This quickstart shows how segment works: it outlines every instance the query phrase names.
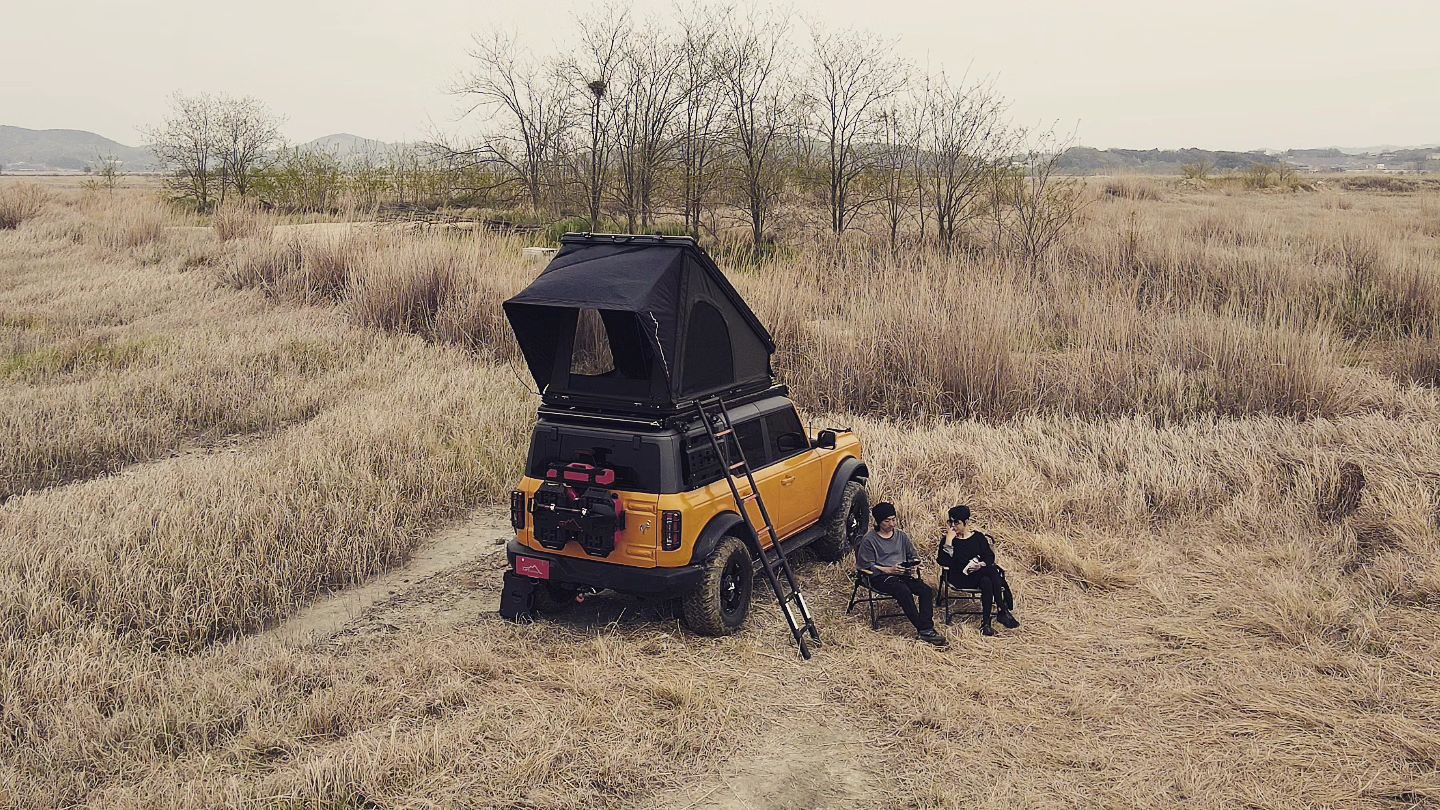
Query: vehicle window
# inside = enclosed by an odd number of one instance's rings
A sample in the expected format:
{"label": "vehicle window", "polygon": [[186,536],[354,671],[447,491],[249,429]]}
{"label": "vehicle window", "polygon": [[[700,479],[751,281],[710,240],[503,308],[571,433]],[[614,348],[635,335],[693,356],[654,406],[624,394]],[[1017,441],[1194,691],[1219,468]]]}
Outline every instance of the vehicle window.
{"label": "vehicle window", "polygon": [[[686,464],[687,486],[693,488],[707,485],[723,477],[722,464],[715,454],[710,438],[706,433],[697,431],[686,436]],[[773,462],[771,454],[767,453],[760,418],[755,418],[747,421],[735,423],[734,428],[747,461],[754,470]],[[733,453],[733,444],[729,448]]]}
{"label": "vehicle window", "polygon": [[770,449],[770,457],[775,460],[787,458],[809,449],[809,442],[799,418],[794,409],[788,407],[765,416]]}
{"label": "vehicle window", "polygon": [[758,469],[767,465],[773,461],[774,457],[767,450],[763,436],[760,418],[755,418],[735,424],[735,430],[746,460],[752,469]]}
{"label": "vehicle window", "polygon": [[660,450],[654,444],[646,442],[637,447],[632,442],[623,442],[600,436],[578,435],[543,429],[534,432],[527,467],[527,475],[543,480],[550,465],[581,462],[612,469],[616,472],[615,488],[634,491],[658,491],[660,475]]}

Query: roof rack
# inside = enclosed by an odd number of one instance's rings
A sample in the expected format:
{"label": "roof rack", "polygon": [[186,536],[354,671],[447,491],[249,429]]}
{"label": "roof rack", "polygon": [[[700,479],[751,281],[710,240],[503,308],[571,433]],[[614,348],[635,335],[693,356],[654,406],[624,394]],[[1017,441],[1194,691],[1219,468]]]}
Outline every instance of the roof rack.
{"label": "roof rack", "polygon": [[[538,410],[538,415],[544,418],[591,424],[621,427],[659,429],[683,427],[694,422],[698,415],[694,400],[679,404],[676,408],[663,411],[618,409],[612,404],[598,405],[577,403],[566,405],[550,403],[542,404]],[[776,396],[789,397],[788,387],[782,384],[774,384],[758,389],[735,393],[725,400],[727,407],[736,407]],[[715,395],[706,395],[705,400],[713,399]]]}
{"label": "roof rack", "polygon": [[693,237],[686,235],[680,236],[629,234],[614,234],[583,232],[568,232],[560,238],[561,243],[627,243],[631,242],[661,244],[690,245],[698,246],[697,240]]}

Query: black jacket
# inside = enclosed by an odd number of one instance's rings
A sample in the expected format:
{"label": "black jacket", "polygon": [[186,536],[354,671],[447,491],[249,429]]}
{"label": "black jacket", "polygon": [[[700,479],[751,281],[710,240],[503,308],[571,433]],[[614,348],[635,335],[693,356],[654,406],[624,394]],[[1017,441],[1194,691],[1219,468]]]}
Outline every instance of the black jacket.
{"label": "black jacket", "polygon": [[956,575],[961,575],[963,568],[973,558],[978,558],[989,566],[995,566],[996,558],[989,537],[977,530],[967,538],[956,538],[953,549],[947,552],[943,537],[938,545],[937,562],[949,569],[953,579]]}

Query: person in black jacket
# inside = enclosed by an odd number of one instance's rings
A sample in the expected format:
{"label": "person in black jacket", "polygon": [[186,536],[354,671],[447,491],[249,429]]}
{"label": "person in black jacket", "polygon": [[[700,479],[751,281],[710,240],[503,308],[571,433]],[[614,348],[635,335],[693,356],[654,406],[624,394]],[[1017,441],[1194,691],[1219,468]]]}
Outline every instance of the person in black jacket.
{"label": "person in black jacket", "polygon": [[996,635],[991,619],[993,607],[999,602],[999,609],[996,617],[1003,626],[1014,629],[1020,625],[1001,600],[1006,587],[1002,570],[997,564],[989,536],[969,528],[970,510],[966,505],[951,507],[948,516],[948,529],[939,546],[937,561],[947,569],[947,579],[952,587],[980,590],[982,605],[982,623],[980,632],[987,637]]}

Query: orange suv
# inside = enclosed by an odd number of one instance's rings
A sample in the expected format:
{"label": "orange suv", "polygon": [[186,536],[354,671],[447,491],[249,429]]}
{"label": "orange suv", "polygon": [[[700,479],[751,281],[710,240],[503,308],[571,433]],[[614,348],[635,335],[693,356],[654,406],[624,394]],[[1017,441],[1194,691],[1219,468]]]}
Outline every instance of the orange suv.
{"label": "orange suv", "polygon": [[[805,430],[785,387],[775,383],[770,366],[771,338],[708,256],[689,238],[582,235],[564,237],[562,248],[536,282],[504,305],[542,397],[524,476],[511,496],[511,518],[516,534],[507,551],[514,573],[537,580],[541,609],[564,607],[578,596],[604,589],[680,601],[684,622],[696,632],[714,635],[732,633],[745,623],[762,549],[772,550],[771,525],[785,555],[808,545],[822,560],[840,560],[864,534],[868,517],[867,471],[859,440],[848,429]],[[754,479],[760,498],[752,497],[748,481]]]}

